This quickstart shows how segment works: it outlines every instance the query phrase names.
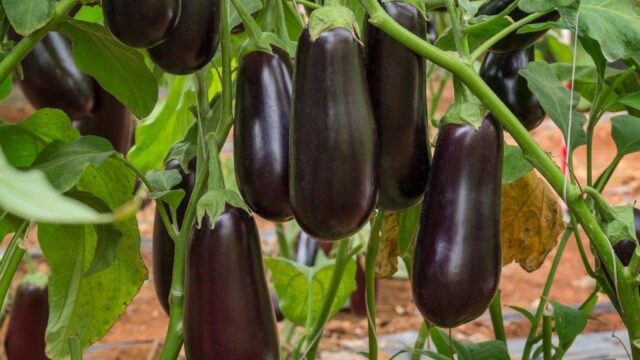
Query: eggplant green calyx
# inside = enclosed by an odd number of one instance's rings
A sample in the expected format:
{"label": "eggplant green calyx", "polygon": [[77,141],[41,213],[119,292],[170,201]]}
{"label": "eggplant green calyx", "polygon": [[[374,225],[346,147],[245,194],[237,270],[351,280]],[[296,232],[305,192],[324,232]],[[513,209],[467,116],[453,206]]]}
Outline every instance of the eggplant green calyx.
{"label": "eggplant green calyx", "polygon": [[48,281],[48,277],[44,274],[40,272],[37,271],[33,273],[29,273],[23,277],[23,278],[20,282],[20,284],[28,284],[36,287],[40,289],[45,289],[47,286]]}
{"label": "eggplant green calyx", "polygon": [[461,100],[457,100],[450,106],[442,119],[440,126],[447,124],[456,124],[467,125],[479,130],[487,111],[486,107],[474,96],[466,96]]}
{"label": "eggplant green calyx", "polygon": [[341,5],[329,5],[316,10],[311,13],[309,23],[309,33],[311,41],[315,41],[323,32],[337,28],[344,28],[350,31],[356,39],[360,39],[360,30],[354,13],[349,9]]}

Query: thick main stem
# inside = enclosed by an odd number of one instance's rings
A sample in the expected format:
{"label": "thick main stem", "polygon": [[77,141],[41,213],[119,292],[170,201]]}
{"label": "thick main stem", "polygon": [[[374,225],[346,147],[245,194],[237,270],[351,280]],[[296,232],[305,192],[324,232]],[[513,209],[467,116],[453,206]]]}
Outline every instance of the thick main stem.
{"label": "thick main stem", "polygon": [[54,30],[58,24],[63,18],[78,1],[79,0],[62,0],[57,3],[53,17],[49,21],[44,27],[23,38],[17,43],[0,63],[0,83],[2,83],[11,73],[19,63],[22,60],[26,57],[33,47],[39,43],[49,31]]}
{"label": "thick main stem", "polygon": [[380,245],[380,232],[384,216],[384,211],[379,211],[376,215],[372,228],[369,241],[367,247],[365,262],[365,295],[368,323],[369,357],[372,360],[377,360],[378,356],[378,349],[376,329],[376,307],[375,284],[375,268],[376,260]]}

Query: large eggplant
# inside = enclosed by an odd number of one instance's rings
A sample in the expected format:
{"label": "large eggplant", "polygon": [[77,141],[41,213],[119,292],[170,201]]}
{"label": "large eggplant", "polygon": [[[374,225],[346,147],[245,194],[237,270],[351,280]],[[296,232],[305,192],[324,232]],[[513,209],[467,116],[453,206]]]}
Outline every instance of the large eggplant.
{"label": "large eggplant", "polygon": [[[24,94],[31,104],[37,109],[48,107],[62,109],[72,120],[88,115],[94,107],[95,101],[95,92],[94,83],[91,77],[81,72],[74,63],[70,41],[58,32],[49,32],[40,43],[36,44],[28,55],[21,61],[22,71],[24,77],[19,83]],[[21,37],[10,29],[8,37],[17,42]]]}
{"label": "large eggplant", "polygon": [[[397,211],[406,209],[418,202],[423,196],[427,180],[429,165],[426,122],[426,79],[425,60],[374,26],[368,25],[367,29],[366,52],[367,75],[376,122],[380,149],[379,158],[379,196],[378,207],[386,210]],[[412,4],[401,2],[383,2],[382,6],[389,15],[401,25],[423,39],[427,38],[426,20],[422,13]]]}
{"label": "large eggplant", "polygon": [[133,127],[134,125],[132,115],[125,105],[120,102],[111,94],[96,83],[96,105],[91,114],[79,120],[76,124],[76,126],[82,135],[91,135],[103,137],[110,141],[114,148],[118,151],[126,154],[132,145],[133,133]]}
{"label": "large eggplant", "polygon": [[[547,29],[541,31],[518,34],[514,31],[506,37],[494,45],[490,50],[494,52],[510,52],[522,50],[531,46],[541,37],[547,32]],[[496,15],[500,13],[512,4],[516,0],[489,0],[480,7],[477,14],[480,15]],[[560,16],[557,11],[553,11],[533,21],[532,24],[544,23],[557,20]],[[530,15],[516,7],[509,15],[514,21],[518,21]]]}
{"label": "large eggplant", "polygon": [[250,52],[241,59],[236,79],[236,105],[234,133],[234,155],[236,178],[240,192],[247,204],[256,214],[270,221],[286,221],[293,217],[289,196],[289,150],[289,121],[291,98],[291,80],[292,66],[288,55],[282,50],[275,48],[272,54],[261,51]]}
{"label": "large eggplant", "polygon": [[[165,227],[158,210],[156,208],[153,232],[153,245],[152,249],[153,257],[153,277],[156,294],[161,305],[167,314],[169,314],[169,297],[172,280],[174,253],[174,244]],[[177,160],[171,160],[165,165],[165,170],[178,170],[182,179],[182,181],[173,188],[184,190],[185,194],[176,212],[176,219],[178,226],[181,226],[185,215],[187,206],[195,185],[195,161],[191,162],[189,167],[190,173],[185,173]],[[169,213],[169,208],[165,206],[168,215]]]}
{"label": "large eggplant", "polygon": [[308,26],[302,33],[298,45],[296,60],[290,130],[290,194],[293,211],[301,228],[314,238],[325,240],[337,240],[347,238],[355,233],[366,223],[376,204],[378,179],[378,163],[376,127],[363,62],[362,47],[351,31],[340,27],[322,32],[316,39],[312,41]]}
{"label": "large eggplant", "polygon": [[201,229],[195,229],[189,244],[187,257],[184,320],[184,341],[187,358],[192,360],[215,359],[256,360],[279,360],[278,339],[273,310],[263,268],[261,249],[257,226],[252,216],[242,209],[226,205],[225,211],[216,219],[214,230],[210,229],[210,222],[208,217],[203,218]]}
{"label": "large eggplant", "polygon": [[481,76],[489,86],[517,117],[527,130],[532,130],[539,126],[546,114],[542,108],[538,99],[534,93],[530,90],[526,79],[519,74],[530,62],[534,60],[534,48],[530,47],[523,50],[507,53],[500,53],[488,52],[485,57],[480,72]]}
{"label": "large eggplant", "polygon": [[489,114],[478,129],[466,125],[446,124],[440,128],[419,226],[414,255],[412,286],[414,300],[419,310],[426,320],[439,327],[452,328],[476,318],[486,310],[498,288],[501,268],[500,219],[501,197],[501,174],[503,145],[502,130],[494,119]]}
{"label": "large eggplant", "polygon": [[220,0],[182,0],[180,16],[177,24],[166,39],[158,45],[147,50],[153,62],[165,71],[174,74],[187,74],[192,73],[206,65],[213,57],[218,46],[220,31]]}
{"label": "large eggplant", "polygon": [[47,289],[46,284],[42,286],[38,284],[28,282],[24,282],[18,286],[12,306],[8,328],[5,339],[5,348],[8,360],[43,360],[48,359],[45,353],[45,335],[48,319],[48,315],[49,311]]}
{"label": "large eggplant", "polygon": [[[181,0],[103,0],[102,3],[105,24],[112,34],[120,41],[129,46],[139,48],[148,48],[158,44],[165,40],[178,21],[180,13]],[[186,2],[195,0],[182,0]]]}

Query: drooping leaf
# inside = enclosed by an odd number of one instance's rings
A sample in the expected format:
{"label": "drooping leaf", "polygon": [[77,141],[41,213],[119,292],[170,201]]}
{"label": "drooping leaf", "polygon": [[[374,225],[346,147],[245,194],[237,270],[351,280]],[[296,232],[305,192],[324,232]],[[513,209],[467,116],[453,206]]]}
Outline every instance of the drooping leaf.
{"label": "drooping leaf", "polygon": [[398,214],[399,231],[398,248],[398,254],[402,257],[406,252],[411,250],[417,232],[422,204],[418,203],[412,207]]}
{"label": "drooping leaf", "polygon": [[113,214],[101,214],[84,204],[62,195],[49,183],[44,173],[39,170],[19,171],[10,166],[1,150],[0,152],[0,210],[4,210],[21,218],[36,222],[47,222],[63,224],[104,223],[111,222],[114,218]]}
{"label": "drooping leaf", "polygon": [[640,151],[640,118],[628,115],[622,115],[611,118],[612,126],[611,134],[616,145],[617,151],[620,156]]}
{"label": "drooping leaf", "polygon": [[577,0],[522,0],[518,3],[518,7],[522,10],[528,13],[544,12],[560,7],[566,7],[574,4]]}
{"label": "drooping leaf", "polygon": [[43,27],[54,16],[56,1],[52,0],[2,0],[2,4],[5,10],[7,16],[11,24],[17,33],[21,35],[26,36]]}
{"label": "drooping leaf", "polygon": [[559,339],[559,348],[566,350],[568,349],[575,339],[586,327],[588,318],[588,314],[583,311],[572,308],[561,304],[555,301],[551,301],[553,308],[553,316],[555,328]]}
{"label": "drooping leaf", "polygon": [[232,205],[236,207],[242,208],[249,212],[249,209],[239,194],[233,191],[225,189],[218,189],[214,190],[210,190],[203,195],[199,200],[197,206],[197,227],[200,228],[202,219],[205,215],[209,217],[209,222],[212,228],[215,224],[215,221],[224,210],[226,204]]}
{"label": "drooping leaf", "polygon": [[[51,270],[49,287],[50,317],[47,329],[47,352],[51,358],[69,358],[68,337],[73,334],[78,336],[83,348],[105,336],[108,331],[137,293],[148,275],[140,254],[140,235],[135,217],[131,217],[112,225],[123,235],[117,247],[116,256],[111,262],[110,266],[89,276],[85,276],[91,265],[99,245],[96,232],[92,226],[40,225],[38,229],[40,244]],[[131,199],[134,183],[134,177],[123,164],[111,158],[97,168],[88,168],[77,186],[78,191],[89,193],[103,201],[113,210]],[[107,233],[103,241],[118,240],[106,237],[114,236]]]}
{"label": "drooping leaf", "polygon": [[194,120],[189,108],[195,104],[195,85],[189,77],[171,77],[166,100],[159,102],[153,111],[136,129],[135,144],[129,152],[128,157],[135,166],[142,171],[148,171],[162,168],[164,159],[173,145],[184,137]]}
{"label": "drooping leaf", "polygon": [[384,216],[381,228],[379,251],[376,257],[375,266],[375,276],[378,278],[383,278],[390,277],[395,274],[398,269],[398,258],[399,224],[398,215],[394,213],[389,212],[384,214]]}
{"label": "drooping leaf", "polygon": [[543,179],[536,172],[532,171],[521,178],[503,187],[501,215],[501,229],[502,255],[503,265],[507,265],[514,261],[518,262],[522,268],[529,272],[537,270],[543,263],[547,255],[557,245],[557,237],[564,227],[562,209],[554,193]]}
{"label": "drooping leaf", "polygon": [[579,32],[598,42],[607,61],[612,62],[619,59],[628,58],[640,50],[640,43],[636,40],[640,38],[640,17],[634,0],[581,0],[579,8],[575,7],[564,7],[559,10],[561,14],[561,21],[567,29],[574,31],[578,10],[579,12]]}
{"label": "drooping leaf", "polygon": [[80,135],[78,131],[72,127],[69,119],[63,111],[56,109],[50,109],[47,108],[39,110],[23,121],[17,124],[0,124],[0,144],[10,164],[15,167],[26,167],[32,164],[40,152],[46,145],[55,140],[60,142],[67,143],[77,139]]}
{"label": "drooping leaf", "polygon": [[53,186],[61,192],[65,192],[72,188],[80,179],[88,166],[100,166],[104,161],[115,153],[113,147],[109,141],[103,138],[94,136],[86,136],[80,138],[72,143],[66,144],[59,142],[54,142],[47,146],[33,164],[33,168],[43,171]]}
{"label": "drooping leaf", "polygon": [[[282,312],[287,319],[299,325],[303,326],[314,321],[319,312],[335,268],[335,261],[331,261],[324,265],[310,268],[283,258],[265,258],[265,264],[270,269]],[[356,264],[351,258],[346,267],[330,312],[331,316],[339,310],[356,287],[355,278]]]}
{"label": "drooping leaf", "polygon": [[112,35],[102,26],[94,23],[69,19],[61,22],[59,30],[72,39],[74,60],[79,69],[95,78],[105,90],[112,94],[132,111],[137,117],[142,118],[150,114],[155,105],[158,97],[158,86],[155,78],[144,62],[144,58],[140,52],[128,47],[114,39]]}
{"label": "drooping leaf", "polygon": [[545,111],[562,132],[565,140],[572,152],[579,146],[586,144],[586,133],[583,127],[586,121],[585,116],[574,109],[578,105],[580,98],[579,94],[574,94],[573,103],[571,103],[571,91],[566,88],[555,75],[550,65],[545,62],[540,61],[536,61],[529,64],[520,74],[527,79],[529,89],[536,95]]}
{"label": "drooping leaf", "polygon": [[534,166],[525,159],[521,149],[518,146],[506,145],[504,149],[503,169],[502,178],[502,184],[505,185],[513,182],[521,178],[532,170]]}
{"label": "drooping leaf", "polygon": [[[483,25],[474,27],[473,30],[468,31],[467,35],[470,51],[474,50],[484,43],[488,39],[494,36],[513,23],[510,20],[506,18],[496,21],[485,22],[489,17],[482,19],[484,20]],[[443,50],[450,51],[455,51],[456,49],[453,33],[450,28],[442,34],[435,43],[434,45]]]}
{"label": "drooping leaf", "polygon": [[616,104],[621,104],[628,107],[638,110],[640,110],[640,92],[633,92],[633,93],[621,95],[614,99],[611,104],[612,106]]}

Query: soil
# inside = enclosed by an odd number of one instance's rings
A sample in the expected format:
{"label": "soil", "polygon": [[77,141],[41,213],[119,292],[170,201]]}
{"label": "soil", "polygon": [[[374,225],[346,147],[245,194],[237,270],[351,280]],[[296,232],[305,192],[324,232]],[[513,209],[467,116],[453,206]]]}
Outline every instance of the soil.
{"label": "soil", "polygon": [[[86,352],[86,359],[155,359],[166,329],[167,317],[156,300],[152,279],[148,279],[133,302],[105,337]],[[501,283],[503,310],[507,318],[506,329],[509,338],[526,337],[530,326],[524,318],[516,316],[508,306],[516,306],[532,310],[536,307],[556,250],[550,253],[541,269],[529,274],[514,263],[503,268]],[[378,334],[387,334],[419,330],[422,320],[412,301],[410,285],[406,279],[382,279],[380,285],[377,312]],[[562,260],[549,297],[564,304],[578,305],[588,297],[595,283],[586,273],[580,259],[575,240],[571,239]],[[328,323],[321,345],[322,350],[350,349],[359,347],[366,343],[367,325],[365,320],[345,311],[340,313]],[[640,163],[640,153],[625,157],[604,194],[606,198],[615,204],[633,203],[640,197],[640,169],[633,165]],[[594,142],[594,167],[596,175],[603,170],[615,154],[615,146],[610,137],[610,122],[604,121],[598,126]],[[560,132],[550,120],[546,120],[532,135],[556,161],[560,163],[562,142]],[[461,340],[476,341],[491,339],[494,335],[487,315],[454,330],[453,334]],[[142,253],[147,266],[151,270],[151,237],[154,207],[151,205],[137,214],[143,240]],[[616,313],[609,310],[602,313],[596,313],[588,324],[587,331],[623,331],[624,326]],[[0,118],[19,120],[30,112],[20,102],[14,103],[10,100],[11,107],[0,110]],[[586,176],[585,150],[583,146],[575,152],[575,176],[584,184]],[[273,253],[276,247],[274,239],[264,239],[265,253]],[[258,221],[262,233],[273,234],[270,223]],[[33,235],[28,243],[31,251],[38,253]],[[603,304],[609,302],[605,295],[598,300]],[[446,95],[443,104],[449,102]],[[329,358],[328,352],[324,357]]]}

